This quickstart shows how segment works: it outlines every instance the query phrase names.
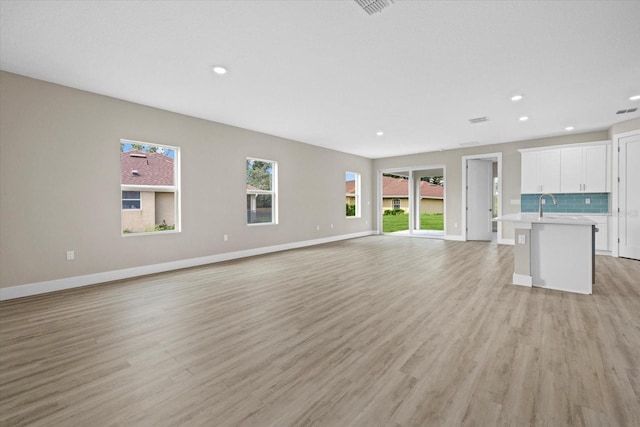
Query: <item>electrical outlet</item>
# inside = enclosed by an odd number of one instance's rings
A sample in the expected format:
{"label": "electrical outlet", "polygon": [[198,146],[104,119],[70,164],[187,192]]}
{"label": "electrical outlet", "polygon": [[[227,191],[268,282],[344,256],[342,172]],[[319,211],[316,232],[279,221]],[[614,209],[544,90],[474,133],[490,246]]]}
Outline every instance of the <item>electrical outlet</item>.
{"label": "electrical outlet", "polygon": [[585,198],[585,204],[589,205],[591,202],[590,198]]}
{"label": "electrical outlet", "polygon": [[228,241],[228,236],[229,235],[225,234],[223,236],[223,241],[226,241],[224,242]]}
{"label": "electrical outlet", "polygon": [[316,227],[317,232],[318,231],[320,230],[320,226],[318,224]]}
{"label": "electrical outlet", "polygon": [[330,226],[332,230],[334,227],[334,225],[332,224]]}
{"label": "electrical outlet", "polygon": [[71,261],[75,259],[75,251],[73,250],[68,250],[70,251],[66,251],[66,259],[67,261]]}

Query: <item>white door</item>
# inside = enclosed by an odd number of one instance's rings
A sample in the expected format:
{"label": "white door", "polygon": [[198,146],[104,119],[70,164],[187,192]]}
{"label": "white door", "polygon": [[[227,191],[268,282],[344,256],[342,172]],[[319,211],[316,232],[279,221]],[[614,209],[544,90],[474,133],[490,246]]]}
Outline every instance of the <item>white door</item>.
{"label": "white door", "polygon": [[493,169],[491,160],[475,160],[469,159],[467,162],[467,240],[473,240],[490,241],[492,236],[492,171]]}
{"label": "white door", "polygon": [[619,189],[619,256],[636,259],[640,260],[640,167],[640,133],[619,140],[619,172],[620,176]]}

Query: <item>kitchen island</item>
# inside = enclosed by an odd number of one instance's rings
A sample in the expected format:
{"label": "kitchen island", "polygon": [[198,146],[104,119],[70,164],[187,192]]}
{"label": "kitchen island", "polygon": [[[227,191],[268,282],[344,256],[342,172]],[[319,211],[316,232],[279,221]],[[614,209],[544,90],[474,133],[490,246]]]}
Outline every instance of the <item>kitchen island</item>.
{"label": "kitchen island", "polygon": [[594,240],[596,223],[586,217],[569,215],[551,215],[540,217],[535,213],[519,213],[501,216],[494,220],[514,223],[515,232],[513,284],[525,286],[533,286],[557,290],[587,294],[591,294],[595,276],[595,253]]}

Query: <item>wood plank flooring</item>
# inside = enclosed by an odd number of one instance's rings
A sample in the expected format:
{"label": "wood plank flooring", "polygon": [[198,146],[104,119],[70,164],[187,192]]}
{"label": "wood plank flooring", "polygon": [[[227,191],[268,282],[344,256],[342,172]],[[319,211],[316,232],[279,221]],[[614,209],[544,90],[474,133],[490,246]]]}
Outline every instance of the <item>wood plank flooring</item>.
{"label": "wood plank flooring", "polygon": [[598,256],[594,295],[588,296],[511,285],[513,247],[477,242],[458,242],[386,236],[374,236],[0,303],[0,426],[382,426],[640,426],[640,261]]}

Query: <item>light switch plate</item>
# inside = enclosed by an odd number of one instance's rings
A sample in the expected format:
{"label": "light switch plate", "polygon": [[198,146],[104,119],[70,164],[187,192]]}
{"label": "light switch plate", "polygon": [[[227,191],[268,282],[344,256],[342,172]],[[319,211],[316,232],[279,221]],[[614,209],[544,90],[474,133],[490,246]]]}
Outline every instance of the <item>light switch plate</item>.
{"label": "light switch plate", "polygon": [[518,235],[518,244],[524,245],[525,243],[526,245],[526,235],[522,234]]}

